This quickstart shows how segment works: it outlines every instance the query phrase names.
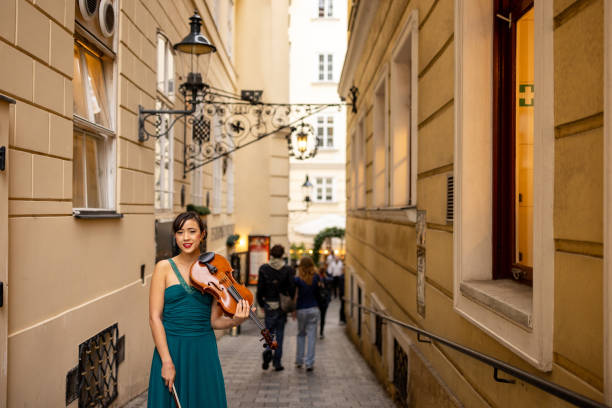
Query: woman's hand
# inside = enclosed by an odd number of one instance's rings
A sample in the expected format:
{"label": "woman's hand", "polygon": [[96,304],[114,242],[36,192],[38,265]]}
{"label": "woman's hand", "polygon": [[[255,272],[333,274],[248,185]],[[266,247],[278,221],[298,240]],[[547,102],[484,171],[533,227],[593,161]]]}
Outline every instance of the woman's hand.
{"label": "woman's hand", "polygon": [[[236,312],[233,317],[236,326],[241,324],[243,322],[249,318],[249,304],[246,300],[242,299],[238,304],[236,310]],[[252,311],[254,311],[257,309],[254,307],[252,307]]]}
{"label": "woman's hand", "polygon": [[161,374],[166,386],[167,386],[170,392],[172,392],[172,388],[174,381],[176,373],[174,365],[172,361],[162,362],[162,367]]}

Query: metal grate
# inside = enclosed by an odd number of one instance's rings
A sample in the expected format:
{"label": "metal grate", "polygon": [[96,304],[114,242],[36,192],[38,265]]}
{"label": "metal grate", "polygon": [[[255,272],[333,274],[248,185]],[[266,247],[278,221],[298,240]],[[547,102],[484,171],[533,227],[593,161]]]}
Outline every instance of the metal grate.
{"label": "metal grate", "polygon": [[92,407],[101,407],[106,408],[115,400],[118,394],[117,378],[119,359],[118,342],[118,326],[116,322],[115,324],[107,328],[79,345],[79,359],[78,370],[79,408]]}
{"label": "metal grate", "polygon": [[394,340],[394,360],[393,381],[396,391],[395,398],[400,407],[407,407],[408,391],[408,359],[407,355],[399,344],[395,338]]}
{"label": "metal grate", "polygon": [[377,315],[375,317],[375,346],[379,354],[382,356],[382,344],[383,346],[382,331],[383,321],[382,317],[381,317]]}
{"label": "metal grate", "polygon": [[448,175],[447,180],[447,199],[446,218],[447,222],[452,223],[454,218],[454,175]]}
{"label": "metal grate", "polygon": [[193,130],[192,136],[193,142],[200,145],[206,143],[210,141],[210,120],[205,119],[202,115],[200,117],[194,120],[192,126],[192,132]]}

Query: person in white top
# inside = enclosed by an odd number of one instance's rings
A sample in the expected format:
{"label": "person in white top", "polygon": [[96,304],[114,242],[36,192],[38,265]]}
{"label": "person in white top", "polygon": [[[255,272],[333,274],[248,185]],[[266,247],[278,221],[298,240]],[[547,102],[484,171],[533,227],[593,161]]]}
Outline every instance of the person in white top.
{"label": "person in white top", "polygon": [[340,279],[343,274],[344,267],[343,262],[339,258],[332,254],[332,259],[328,266],[328,275],[332,277],[333,281],[332,293],[334,297],[338,297],[340,290],[339,285],[340,287]]}

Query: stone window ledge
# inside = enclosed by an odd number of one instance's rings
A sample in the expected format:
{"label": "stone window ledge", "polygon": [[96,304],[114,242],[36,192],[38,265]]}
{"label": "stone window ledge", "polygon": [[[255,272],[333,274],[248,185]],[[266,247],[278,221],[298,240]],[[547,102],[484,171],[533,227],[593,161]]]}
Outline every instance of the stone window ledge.
{"label": "stone window ledge", "polygon": [[514,281],[506,279],[498,280],[481,280],[465,281],[461,283],[460,288],[462,295],[487,307],[499,314],[528,329],[532,329],[532,288]]}

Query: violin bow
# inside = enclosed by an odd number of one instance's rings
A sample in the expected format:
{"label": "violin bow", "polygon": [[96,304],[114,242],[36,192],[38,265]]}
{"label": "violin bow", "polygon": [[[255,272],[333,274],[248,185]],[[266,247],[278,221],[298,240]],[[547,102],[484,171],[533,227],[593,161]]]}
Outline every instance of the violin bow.
{"label": "violin bow", "polygon": [[173,382],[172,389],[172,393],[175,403],[177,407],[178,408],[182,408],[176,390],[174,383]]}

